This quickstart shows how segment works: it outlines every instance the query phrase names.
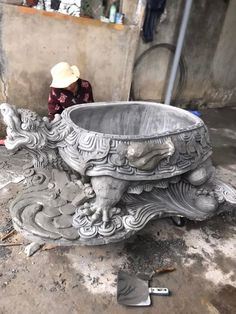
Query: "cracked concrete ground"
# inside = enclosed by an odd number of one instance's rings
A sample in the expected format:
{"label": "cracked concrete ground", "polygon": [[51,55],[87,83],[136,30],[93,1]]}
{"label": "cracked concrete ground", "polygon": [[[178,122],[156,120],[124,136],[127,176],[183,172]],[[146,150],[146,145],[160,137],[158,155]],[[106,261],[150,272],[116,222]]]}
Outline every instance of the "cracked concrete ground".
{"label": "cracked concrete ground", "polygon": [[[31,257],[27,257],[24,253],[24,245],[28,243],[17,233],[3,243],[23,243],[19,246],[0,246],[0,314],[20,313],[29,314],[51,314],[130,313],[191,314],[232,314],[236,312],[236,232],[236,212],[224,213],[210,220],[202,222],[194,222],[188,221],[184,227],[180,228],[172,224],[171,220],[167,219],[152,221],[147,227],[132,238],[121,243],[96,247],[60,247],[42,250]],[[214,150],[213,160],[217,168],[218,176],[223,180],[230,183],[236,188],[236,108],[204,110],[202,118],[208,125]],[[150,274],[161,267],[175,267],[175,271],[152,276],[151,285],[169,287],[172,296],[166,297],[152,297],[152,306],[147,308],[126,308],[116,303],[116,277],[119,269],[124,269],[135,274],[142,273]],[[8,210],[9,204],[22,188],[22,168],[29,158],[24,151],[15,156],[9,156],[3,146],[0,150],[0,211],[0,236],[6,234],[12,227]]]}

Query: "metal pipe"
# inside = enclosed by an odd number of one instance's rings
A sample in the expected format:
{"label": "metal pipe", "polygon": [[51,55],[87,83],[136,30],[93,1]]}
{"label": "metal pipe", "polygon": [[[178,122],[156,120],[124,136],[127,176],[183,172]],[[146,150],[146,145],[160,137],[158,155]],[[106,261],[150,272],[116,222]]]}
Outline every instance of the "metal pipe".
{"label": "metal pipe", "polygon": [[165,97],[165,104],[170,105],[170,103],[174,86],[175,81],[179,62],[182,50],[184,40],[188,21],[189,19],[192,4],[192,0],[186,0],[185,5],[183,17],[181,24],[180,30],[176,47],[173,63],[169,80]]}

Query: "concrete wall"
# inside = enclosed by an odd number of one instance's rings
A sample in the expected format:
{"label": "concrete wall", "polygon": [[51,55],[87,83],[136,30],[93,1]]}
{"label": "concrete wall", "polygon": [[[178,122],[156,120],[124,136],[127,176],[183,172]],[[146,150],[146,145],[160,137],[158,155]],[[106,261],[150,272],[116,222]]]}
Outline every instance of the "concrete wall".
{"label": "concrete wall", "polygon": [[129,96],[129,92],[132,74],[132,68],[140,30],[138,26],[132,25],[114,25],[102,23],[96,20],[72,17],[58,13],[41,11],[19,6],[2,5],[0,7],[0,52],[1,82],[0,101],[8,101],[19,106],[28,107],[40,113],[46,113],[49,87],[51,80],[50,69],[56,62],[65,61],[79,66],[81,73],[81,77],[89,80],[93,86],[95,101],[126,100]]}
{"label": "concrete wall", "polygon": [[[46,114],[49,85],[51,81],[50,68],[59,61],[67,61],[80,67],[82,77],[89,80],[93,85],[95,101],[126,100],[129,96],[133,64],[136,52],[136,58],[148,48],[156,44],[165,43],[176,44],[177,37],[182,16],[185,0],[167,0],[167,13],[163,15],[157,29],[154,42],[150,44],[144,44],[141,39],[137,48],[142,17],[145,0],[125,0],[123,4],[127,22],[134,25],[127,25],[119,26],[106,24],[91,19],[70,17],[62,14],[39,11],[25,7],[0,4],[0,102],[8,101],[22,107],[27,107],[42,114]],[[193,5],[187,31],[183,52],[186,61],[188,75],[186,79],[186,85],[181,96],[177,99],[177,103],[207,104],[209,106],[222,106],[236,103],[235,79],[236,67],[234,60],[236,48],[236,39],[234,32],[236,25],[236,0],[195,0]],[[173,54],[165,48],[158,48],[144,58],[134,71],[134,90],[136,99],[154,100],[159,101],[164,99],[165,89]]]}
{"label": "concrete wall", "polygon": [[236,65],[235,61],[236,53],[236,38],[235,34],[236,24],[236,1],[231,0],[228,9],[223,26],[220,38],[218,42],[217,49],[214,57],[213,64],[213,70],[214,80],[215,84],[229,90],[231,89],[235,91],[236,85]]}
{"label": "concrete wall", "polygon": [[[140,62],[135,69],[133,78],[135,99],[156,100],[160,101],[163,97],[163,94],[166,82],[167,75],[169,63],[172,56],[170,51],[165,48],[157,48],[146,55]],[[136,59],[144,52],[151,47],[158,44],[163,43],[174,43],[176,39],[176,26],[178,23],[182,5],[181,1],[167,0],[167,16],[165,13],[162,17],[163,21],[159,25],[157,28],[153,43],[144,44],[141,38],[140,39],[139,44],[136,56]]]}
{"label": "concrete wall", "polygon": [[[213,0],[199,0],[193,2],[192,8],[184,45],[183,52],[186,61],[188,74],[186,81],[186,85],[182,94],[177,100],[178,103],[206,104],[209,106],[220,106],[236,104],[235,78],[236,70],[236,65],[234,58],[236,51],[236,39],[235,35],[236,21],[236,1]],[[136,99],[163,100],[164,98],[169,71],[173,56],[173,54],[164,48],[158,48],[143,58],[141,62],[136,68],[134,74],[134,90]],[[179,27],[181,21],[185,1],[168,0],[166,9],[167,13],[163,20],[158,26],[154,41],[150,44],[145,44],[140,40],[136,58],[144,51],[155,44],[165,43],[176,44]]]}

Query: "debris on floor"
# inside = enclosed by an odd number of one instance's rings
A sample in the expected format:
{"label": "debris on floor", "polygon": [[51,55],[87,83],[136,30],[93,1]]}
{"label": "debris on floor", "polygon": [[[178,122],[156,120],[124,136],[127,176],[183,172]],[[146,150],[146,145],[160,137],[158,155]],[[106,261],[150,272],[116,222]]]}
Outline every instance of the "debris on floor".
{"label": "debris on floor", "polygon": [[40,250],[40,249],[43,245],[44,244],[40,244],[38,243],[33,242],[31,243],[26,246],[24,251],[27,257],[29,257],[36,253],[36,252]]}

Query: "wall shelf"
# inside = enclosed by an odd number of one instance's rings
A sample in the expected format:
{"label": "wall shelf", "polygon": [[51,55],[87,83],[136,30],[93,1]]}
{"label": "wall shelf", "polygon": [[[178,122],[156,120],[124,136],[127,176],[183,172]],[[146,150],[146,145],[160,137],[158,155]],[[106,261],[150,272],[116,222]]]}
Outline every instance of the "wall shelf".
{"label": "wall shelf", "polygon": [[26,14],[36,15],[40,15],[44,17],[53,18],[58,20],[69,21],[73,23],[85,25],[90,25],[100,27],[107,27],[115,30],[119,30],[119,31],[124,29],[127,27],[132,26],[130,25],[106,23],[99,20],[86,17],[79,17],[71,16],[57,12],[49,12],[44,10],[40,10],[28,7],[20,6],[18,8],[19,13]]}

